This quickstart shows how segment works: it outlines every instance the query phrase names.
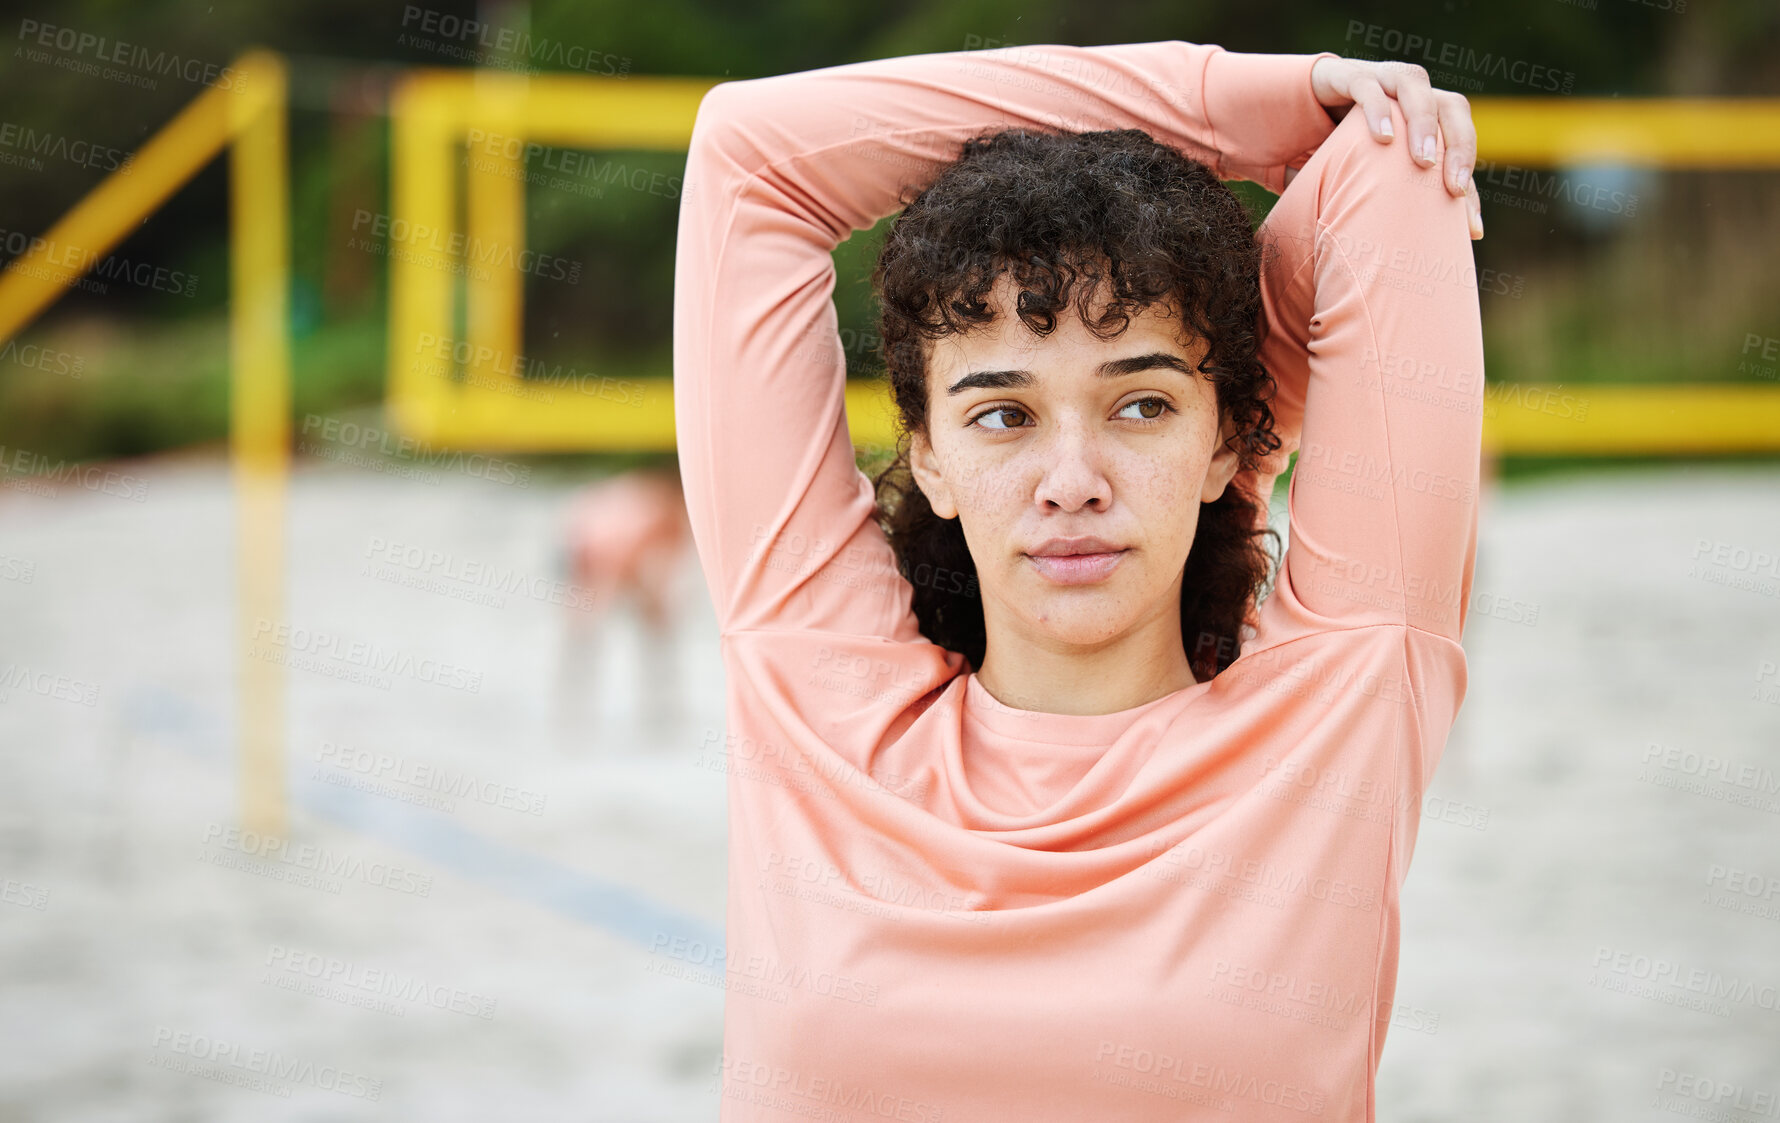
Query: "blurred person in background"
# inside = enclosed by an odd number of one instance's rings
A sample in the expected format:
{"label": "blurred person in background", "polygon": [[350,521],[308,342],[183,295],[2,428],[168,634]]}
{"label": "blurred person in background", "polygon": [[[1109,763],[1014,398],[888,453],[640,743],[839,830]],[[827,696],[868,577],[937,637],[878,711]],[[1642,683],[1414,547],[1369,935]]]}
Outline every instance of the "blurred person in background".
{"label": "blurred person in background", "polygon": [[674,655],[673,632],[679,622],[677,576],[691,539],[677,467],[672,462],[658,466],[630,469],[582,486],[571,494],[564,523],[561,557],[574,595],[567,597],[558,707],[566,735],[572,736],[601,709],[593,700],[616,676],[600,674],[622,647],[613,643],[610,623],[622,603],[631,606],[637,626],[637,672],[621,679],[639,685],[638,709],[647,722],[658,727],[670,720],[681,688]]}

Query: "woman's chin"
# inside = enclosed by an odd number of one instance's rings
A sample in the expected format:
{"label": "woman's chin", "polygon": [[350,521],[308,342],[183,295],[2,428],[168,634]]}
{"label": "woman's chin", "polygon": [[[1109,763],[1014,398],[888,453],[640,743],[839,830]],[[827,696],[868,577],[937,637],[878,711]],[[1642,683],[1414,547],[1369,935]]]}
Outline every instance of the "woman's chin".
{"label": "woman's chin", "polygon": [[1030,623],[1043,637],[1055,645],[1079,647],[1095,647],[1103,644],[1125,631],[1130,623],[1123,612],[1117,611],[1120,600],[1105,593],[1097,596],[1073,589],[1068,596],[1051,598],[1051,604],[1039,603]]}

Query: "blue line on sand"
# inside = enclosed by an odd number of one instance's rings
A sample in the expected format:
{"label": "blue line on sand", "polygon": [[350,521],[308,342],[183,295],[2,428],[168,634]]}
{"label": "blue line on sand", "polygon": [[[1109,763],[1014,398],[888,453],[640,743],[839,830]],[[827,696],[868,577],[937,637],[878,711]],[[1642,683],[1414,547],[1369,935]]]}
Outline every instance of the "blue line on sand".
{"label": "blue line on sand", "polygon": [[581,921],[602,927],[648,948],[663,947],[663,941],[683,938],[720,948],[724,936],[703,921],[668,909],[629,888],[593,877],[542,856],[495,842],[427,811],[338,786],[301,778],[296,786],[299,802],[308,810],[338,824],[372,836],[416,854],[456,874]]}
{"label": "blue line on sand", "polygon": [[[660,906],[638,892],[573,869],[542,856],[497,843],[423,809],[295,775],[298,804],[318,816],[406,850],[453,873],[653,948],[678,937],[720,948],[724,935],[699,919]],[[173,733],[170,742],[185,752],[226,769],[235,763],[218,716],[195,705],[189,698],[157,685],[140,685],[124,697],[123,715],[128,726],[136,731]]]}

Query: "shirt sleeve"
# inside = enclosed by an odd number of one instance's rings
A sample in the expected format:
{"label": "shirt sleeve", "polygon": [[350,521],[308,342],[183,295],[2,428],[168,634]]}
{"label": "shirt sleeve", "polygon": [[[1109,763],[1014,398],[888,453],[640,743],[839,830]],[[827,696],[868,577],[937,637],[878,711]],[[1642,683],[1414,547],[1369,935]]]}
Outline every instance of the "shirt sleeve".
{"label": "shirt sleeve", "polygon": [[1313,96],[1309,75],[1318,55],[1258,55],[1172,41],[1103,47],[1041,46],[907,56],[717,85],[699,106],[688,154],[676,253],[674,383],[678,455],[694,539],[721,629],[808,629],[916,640],[911,587],[876,522],[872,482],[858,470],[846,422],[845,363],[831,298],[835,280],[831,251],[846,238],[902,208],[905,188],[922,187],[959,154],[964,139],[999,126],[1075,130],[1140,128],[1230,178],[1249,178],[1280,192],[1286,167],[1299,167],[1336,126]]}
{"label": "shirt sleeve", "polygon": [[1289,489],[1289,543],[1282,571],[1260,617],[1273,638],[1381,624],[1407,625],[1457,642],[1462,636],[1475,560],[1484,374],[1479,299],[1465,200],[1448,194],[1441,180],[1445,147],[1441,140],[1434,167],[1424,168],[1410,159],[1402,111],[1392,104],[1396,142],[1375,142],[1359,112],[1348,115],[1282,194],[1259,231],[1263,244],[1264,362],[1276,380],[1275,427],[1283,442],[1276,465],[1295,448],[1298,454]]}

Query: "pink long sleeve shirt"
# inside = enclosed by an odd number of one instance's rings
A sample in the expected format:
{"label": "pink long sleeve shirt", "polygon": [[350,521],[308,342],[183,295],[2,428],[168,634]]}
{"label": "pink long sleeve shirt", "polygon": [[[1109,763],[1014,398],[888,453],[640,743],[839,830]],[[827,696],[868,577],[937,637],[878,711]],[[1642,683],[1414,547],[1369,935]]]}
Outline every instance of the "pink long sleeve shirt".
{"label": "pink long sleeve shirt", "polygon": [[[1399,890],[1416,837],[1420,802],[1466,688],[1463,628],[1474,560],[1483,374],[1478,298],[1464,203],[1409,157],[1401,112],[1392,146],[1373,142],[1357,112],[1335,125],[1311,94],[1311,56],[1245,55],[1178,41],[1091,48],[1052,46],[896,58],[716,86],[701,103],[691,143],[677,249],[674,377],[679,454],[694,539],[720,625],[727,689],[730,824],[722,1120],[1372,1120],[1375,1067],[1394,1014]],[[927,183],[968,137],[992,126],[1144,130],[1215,169],[1283,193],[1263,227],[1264,361],[1277,380],[1278,455],[1238,481],[1265,494],[1295,448],[1286,561],[1236,662],[1214,678],[1122,712],[1080,717],[1008,708],[981,688],[963,658],[923,638],[848,435],[831,250],[898,209],[900,188]]]}

